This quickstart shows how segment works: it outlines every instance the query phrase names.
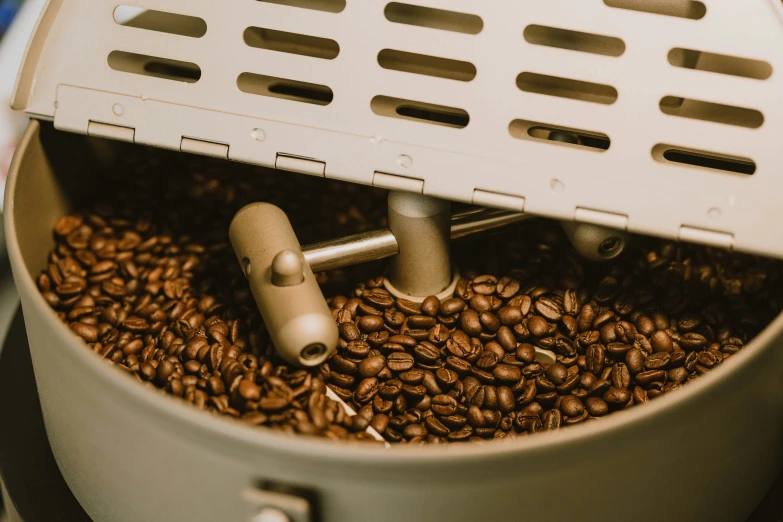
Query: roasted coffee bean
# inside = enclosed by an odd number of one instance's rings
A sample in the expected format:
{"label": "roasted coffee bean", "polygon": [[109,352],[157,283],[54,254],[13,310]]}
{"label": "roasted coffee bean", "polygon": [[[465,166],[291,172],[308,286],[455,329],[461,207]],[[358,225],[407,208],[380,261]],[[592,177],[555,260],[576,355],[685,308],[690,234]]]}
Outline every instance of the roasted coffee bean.
{"label": "roasted coffee bean", "polygon": [[454,415],[456,412],[458,403],[456,399],[448,395],[441,395],[433,396],[431,406],[433,412],[439,415],[444,416]]}
{"label": "roasted coffee bean", "polygon": [[441,368],[436,371],[435,374],[436,379],[441,386],[447,390],[452,388],[459,380],[459,376],[455,371],[445,368]]}
{"label": "roasted coffee bean", "polygon": [[517,382],[522,378],[522,374],[519,368],[505,364],[500,364],[495,367],[493,371],[493,375],[500,383],[513,384]]}
{"label": "roasted coffee bean", "polygon": [[558,363],[550,365],[545,371],[546,378],[556,386],[563,384],[568,376],[568,371],[566,367]]}
{"label": "roasted coffee bean", "polygon": [[644,363],[644,367],[648,370],[655,370],[662,369],[667,367],[670,361],[671,357],[668,352],[657,352],[647,357]]}
{"label": "roasted coffee bean", "polygon": [[615,408],[621,408],[627,404],[631,397],[631,392],[624,388],[612,387],[605,393],[604,393],[602,397],[606,403]]}
{"label": "roasted coffee bean", "polygon": [[446,358],[446,368],[452,370],[461,376],[465,376],[470,372],[471,368],[471,364],[464,360],[458,357],[450,356]]}
{"label": "roasted coffee bean", "polygon": [[698,333],[690,332],[682,336],[679,343],[682,348],[687,351],[692,351],[701,349],[707,345],[707,339],[702,335]]}
{"label": "roasted coffee bean", "polygon": [[580,383],[580,374],[574,373],[570,374],[562,384],[557,386],[557,391],[562,394],[574,393],[578,387]]}
{"label": "roasted coffee bean", "polygon": [[354,397],[358,403],[366,403],[373,399],[379,388],[378,380],[374,377],[368,378],[361,381],[356,389]]}
{"label": "roasted coffee bean", "polygon": [[399,378],[403,383],[408,385],[415,386],[420,384],[423,382],[424,374],[424,370],[417,368],[413,368],[408,371],[400,373]]}
{"label": "roasted coffee bean", "polygon": [[605,363],[605,354],[603,346],[599,344],[594,344],[586,349],[585,358],[586,370],[596,375],[601,372]]}
{"label": "roasted coffee bean", "polygon": [[550,327],[547,321],[544,317],[538,316],[533,316],[528,319],[527,324],[527,328],[532,336],[541,338],[545,336],[549,333]]}
{"label": "roasted coffee bean", "polygon": [[425,420],[425,427],[430,433],[439,437],[444,437],[448,435],[450,431],[442,422],[435,417],[430,417]]}
{"label": "roasted coffee bean", "polygon": [[360,318],[358,322],[358,326],[361,331],[368,333],[375,332],[383,328],[384,324],[384,321],[383,317],[376,315],[367,315]]}
{"label": "roasted coffee bean", "polygon": [[633,403],[636,405],[644,403],[648,401],[647,391],[642,388],[638,386],[635,387],[632,395],[633,399]]}
{"label": "roasted coffee bean", "polygon": [[469,309],[462,312],[460,316],[460,324],[463,331],[470,335],[477,335],[482,332],[482,326],[477,312],[471,309]]}
{"label": "roasted coffee bean", "polygon": [[526,364],[532,363],[535,359],[536,355],[535,347],[530,344],[524,343],[518,346],[516,350],[516,358],[520,361]]}
{"label": "roasted coffee bean", "polygon": [[421,313],[427,316],[432,317],[436,316],[440,310],[441,305],[441,301],[435,296],[428,296],[422,303],[420,309]]}
{"label": "roasted coffee bean", "polygon": [[387,358],[387,365],[389,369],[395,372],[403,372],[411,369],[414,364],[414,359],[412,355],[404,352],[392,352]]}
{"label": "roasted coffee bean", "polygon": [[594,417],[599,417],[604,415],[609,412],[609,407],[607,403],[602,399],[598,397],[589,397],[586,401],[586,408],[589,414]]}
{"label": "roasted coffee bean", "polygon": [[[386,365],[386,360],[384,356],[380,355],[374,355],[376,356],[369,357],[365,359],[359,364],[358,369],[360,375],[365,378],[374,377],[380,373]],[[336,356],[331,359],[334,360]]]}
{"label": "roasted coffee bean", "polygon": [[666,372],[662,370],[649,370],[640,373],[636,375],[636,382],[642,386],[645,387],[651,386],[650,385],[655,382],[663,382],[666,377]]}
{"label": "roasted coffee bean", "polygon": [[449,441],[456,442],[460,442],[469,440],[473,432],[472,428],[470,426],[466,426],[461,429],[449,433],[447,437]]}
{"label": "roasted coffee bean", "polygon": [[673,349],[673,345],[672,340],[668,333],[664,330],[657,330],[651,337],[650,341],[655,352],[665,352],[670,353]]}
{"label": "roasted coffee bean", "polygon": [[552,431],[557,430],[561,427],[562,419],[562,415],[560,410],[553,409],[545,412],[542,416],[541,420],[543,429],[547,431]]}
{"label": "roasted coffee bean", "polygon": [[562,316],[563,310],[555,301],[547,297],[540,297],[534,304],[534,309],[549,321],[558,321]]}
{"label": "roasted coffee bean", "polygon": [[499,360],[499,356],[495,353],[490,351],[485,351],[478,359],[475,364],[476,367],[485,370],[492,371],[497,365]]}
{"label": "roasted coffee bean", "polygon": [[507,326],[513,326],[518,324],[523,320],[523,315],[519,307],[503,307],[498,311],[497,316],[498,319],[501,324]]}
{"label": "roasted coffee bean", "polygon": [[578,417],[583,413],[585,409],[582,401],[572,395],[564,396],[560,403],[560,409],[562,413],[568,417]]}
{"label": "roasted coffee bean", "polygon": [[467,418],[464,416],[454,414],[456,415],[449,415],[440,417],[440,421],[448,428],[453,431],[461,430],[467,423]]}
{"label": "roasted coffee bean", "polygon": [[417,361],[430,365],[436,363],[440,358],[440,353],[436,347],[430,343],[426,342],[419,343],[414,350],[414,356]]}
{"label": "roasted coffee bean", "polygon": [[613,386],[617,388],[624,388],[626,389],[630,386],[632,377],[627,367],[624,363],[616,363],[612,368],[611,379]]}
{"label": "roasted coffee bean", "polygon": [[645,358],[641,350],[633,348],[627,352],[625,358],[626,367],[633,376],[644,370],[644,362]]}
{"label": "roasted coffee bean", "polygon": [[444,316],[450,316],[461,312],[465,307],[465,303],[463,299],[456,297],[447,299],[441,303],[440,308],[440,314]]}

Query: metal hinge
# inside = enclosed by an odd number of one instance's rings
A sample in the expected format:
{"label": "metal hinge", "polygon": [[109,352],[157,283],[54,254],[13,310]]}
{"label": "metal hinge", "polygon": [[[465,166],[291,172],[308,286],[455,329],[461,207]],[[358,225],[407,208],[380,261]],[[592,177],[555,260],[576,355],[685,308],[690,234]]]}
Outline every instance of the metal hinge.
{"label": "metal hinge", "polygon": [[224,159],[228,159],[229,145],[198,139],[182,137],[180,145],[180,151]]}
{"label": "metal hinge", "polygon": [[325,162],[319,161],[311,158],[307,158],[279,153],[276,155],[275,168],[277,169],[289,171],[322,177],[325,177]]}
{"label": "metal hinge", "polygon": [[607,227],[619,230],[627,230],[628,220],[628,215],[596,210],[580,207],[576,207],[574,215],[574,220],[581,223],[585,223]]}
{"label": "metal hinge", "polygon": [[420,179],[379,172],[374,172],[372,185],[376,187],[392,190],[397,190],[422,194],[423,193],[424,181]]}
{"label": "metal hinge", "polygon": [[678,239],[683,241],[730,249],[733,247],[735,238],[733,234],[729,233],[699,228],[686,225],[682,225],[679,230]]}
{"label": "metal hinge", "polygon": [[524,197],[488,191],[478,189],[474,189],[472,196],[472,203],[476,205],[480,205],[488,207],[505,209],[519,211],[524,211],[525,201]]}
{"label": "metal hinge", "polygon": [[135,140],[135,128],[102,123],[93,121],[88,121],[87,133],[89,136],[93,136],[127,142],[133,143]]}

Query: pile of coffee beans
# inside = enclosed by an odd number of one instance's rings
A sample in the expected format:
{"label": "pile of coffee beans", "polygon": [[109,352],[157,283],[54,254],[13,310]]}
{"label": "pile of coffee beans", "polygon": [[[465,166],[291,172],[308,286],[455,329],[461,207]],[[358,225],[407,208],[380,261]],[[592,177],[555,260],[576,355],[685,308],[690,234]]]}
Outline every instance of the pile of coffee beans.
{"label": "pile of coffee beans", "polygon": [[[724,364],[778,314],[783,304],[779,262],[695,246],[637,237],[620,259],[605,263],[589,263],[577,256],[557,225],[543,220],[523,223],[454,243],[454,259],[463,272],[454,297],[442,301],[432,296],[419,304],[391,297],[383,286],[381,262],[318,275],[340,331],[338,352],[318,369],[289,368],[276,354],[226,236],[233,213],[251,201],[271,201],[286,210],[302,244],[376,228],[385,225],[385,193],[375,189],[151,150],[142,157],[127,154],[121,164],[96,174],[83,199],[97,203],[62,218],[53,229],[56,244],[38,281],[39,289],[60,318],[100,356],[144,382],[206,410],[287,432],[341,439],[372,440],[365,428],[372,426],[390,442],[437,443],[511,438],[585,422],[655,399]],[[353,416],[325,394],[327,386],[359,413]],[[537,356],[537,348],[556,354],[554,364]]]}
{"label": "pile of coffee beans", "polygon": [[[352,402],[358,413],[389,441],[433,443],[510,438],[585,422],[656,398],[716,368],[737,351],[779,310],[778,303],[770,304],[770,295],[764,291],[772,273],[755,264],[734,266],[708,260],[707,250],[664,243],[659,250],[649,250],[632,265],[609,267],[591,290],[589,281],[570,281],[583,270],[575,256],[569,262],[536,267],[552,271],[542,278],[530,277],[528,267],[501,278],[488,274],[461,278],[454,297],[442,301],[431,295],[421,305],[388,295],[379,277],[358,286],[353,297],[335,297],[330,303],[340,329],[339,351],[322,369],[324,378],[343,400]],[[556,362],[537,357],[537,348],[556,354]],[[568,252],[553,252],[555,256],[571,257]]]}

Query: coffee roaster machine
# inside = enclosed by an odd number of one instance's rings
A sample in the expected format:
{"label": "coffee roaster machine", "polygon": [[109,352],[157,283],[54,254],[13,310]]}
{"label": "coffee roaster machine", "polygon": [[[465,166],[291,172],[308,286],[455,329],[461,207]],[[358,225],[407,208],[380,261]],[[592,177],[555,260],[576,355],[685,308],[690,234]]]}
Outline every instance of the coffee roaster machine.
{"label": "coffee roaster machine", "polygon": [[[215,418],[143,388],[90,353],[47,306],[32,278],[45,263],[53,223],[70,208],[79,179],[67,151],[107,140],[175,150],[389,189],[389,229],[302,247],[282,211],[265,203],[244,208],[235,218],[229,236],[278,350],[291,364],[318,365],[334,350],[338,332],[312,273],[388,256],[387,290],[412,300],[452,292],[459,270],[449,259],[449,240],[535,216],[558,220],[580,254],[597,261],[619,255],[633,234],[646,234],[774,257],[783,256],[783,235],[769,232],[779,220],[776,137],[783,131],[779,70],[783,69],[783,4],[778,0],[613,0],[522,2],[335,0],[133,1],[129,7],[146,10],[134,19],[119,18],[117,1],[50,0],[41,14],[17,80],[13,106],[34,117],[12,163],[5,208],[9,255],[21,301],[48,439],[65,481],[87,514],[95,520],[252,520],[264,515],[294,521],[531,519],[535,520],[660,520],[662,496],[669,520],[746,520],[772,483],[783,462],[783,355],[779,317],[727,365],[671,395],[599,422],[505,444],[440,447],[368,447],[289,437]],[[571,480],[576,485],[568,501],[542,501]],[[451,201],[471,204],[471,210],[452,215]],[[617,488],[608,501],[603,484],[613,479]],[[268,306],[272,302],[296,302],[296,307]]]}

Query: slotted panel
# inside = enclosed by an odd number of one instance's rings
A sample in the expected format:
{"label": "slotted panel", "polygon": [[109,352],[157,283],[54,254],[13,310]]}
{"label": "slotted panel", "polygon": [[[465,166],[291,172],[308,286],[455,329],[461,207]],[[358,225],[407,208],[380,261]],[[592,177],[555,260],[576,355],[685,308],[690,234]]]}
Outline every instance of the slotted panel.
{"label": "slotted panel", "polygon": [[[783,207],[777,201],[783,186],[778,141],[783,132],[779,94],[783,89],[783,4],[778,0],[718,1],[663,0],[659,9],[646,0],[522,0],[515,2],[477,2],[473,0],[356,1],[322,0],[233,0],[147,0],[148,8],[203,20],[208,28],[201,38],[116,24],[111,17],[116,4],[87,0],[51,1],[51,31],[36,36],[16,101],[31,114],[54,119],[57,128],[86,133],[89,121],[134,128],[137,142],[177,149],[184,137],[228,145],[230,159],[272,166],[278,153],[324,162],[326,177],[370,184],[375,172],[424,180],[424,193],[469,202],[477,190],[525,198],[525,211],[572,220],[578,207],[626,216],[629,230],[679,238],[682,226],[712,231],[736,249],[783,256]],[[113,51],[195,64],[202,73],[195,84],[144,73],[146,64],[139,61],[130,72],[111,68],[107,60]],[[253,45],[243,37],[250,28],[264,28],[271,35],[300,35],[280,51],[279,38]],[[329,59],[311,49],[314,42],[335,42]],[[474,67],[466,78],[443,65],[458,63]],[[756,169],[738,167],[732,158],[746,158]]]}

